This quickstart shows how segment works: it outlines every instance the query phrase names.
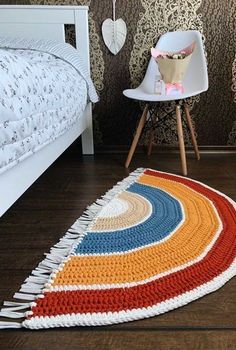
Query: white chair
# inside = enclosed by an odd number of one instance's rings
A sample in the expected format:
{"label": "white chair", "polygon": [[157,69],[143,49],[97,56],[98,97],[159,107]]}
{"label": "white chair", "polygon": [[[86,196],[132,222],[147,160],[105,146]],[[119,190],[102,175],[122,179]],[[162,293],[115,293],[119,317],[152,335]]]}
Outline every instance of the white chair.
{"label": "white chair", "polygon": [[[147,102],[137,128],[125,165],[128,169],[134,153],[141,134],[146,122],[150,103],[176,100],[176,108],[177,128],[183,175],[187,175],[187,169],[185,149],[182,124],[180,100],[184,100],[184,108],[185,110],[187,123],[190,130],[191,138],[198,161],[200,157],[188,106],[186,100],[188,98],[200,94],[208,89],[208,79],[207,66],[201,34],[197,31],[191,30],[188,31],[177,31],[167,33],[161,36],[156,46],[160,50],[174,52],[184,48],[195,42],[196,44],[193,54],[183,81],[184,93],[176,92],[166,95],[164,91],[162,95],[158,95],[154,93],[154,88],[156,76],[160,75],[157,64],[152,57],[150,61],[143,81],[138,88],[125,90],[123,93],[126,97],[137,100]],[[152,135],[151,137],[149,147],[149,153],[151,153]]]}

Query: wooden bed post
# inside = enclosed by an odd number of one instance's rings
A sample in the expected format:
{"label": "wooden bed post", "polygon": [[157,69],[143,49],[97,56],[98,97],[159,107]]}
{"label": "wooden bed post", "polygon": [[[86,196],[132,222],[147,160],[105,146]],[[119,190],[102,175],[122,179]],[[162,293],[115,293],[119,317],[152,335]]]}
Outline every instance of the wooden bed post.
{"label": "wooden bed post", "polygon": [[87,121],[87,127],[83,133],[82,134],[82,151],[84,155],[90,155],[94,154],[93,132],[92,113],[92,103],[89,103],[86,108],[86,112],[85,110]]}
{"label": "wooden bed post", "polygon": [[[81,53],[81,55],[88,72],[90,72],[90,58],[89,39],[88,16],[88,9],[82,10],[84,11],[78,10],[74,10],[75,16],[75,23],[76,45],[77,50]],[[83,154],[88,154],[86,155],[94,154],[93,133],[92,110],[92,105],[93,104],[89,103],[86,108],[87,126],[86,130],[82,134],[82,150]],[[81,36],[84,40],[80,40]]]}

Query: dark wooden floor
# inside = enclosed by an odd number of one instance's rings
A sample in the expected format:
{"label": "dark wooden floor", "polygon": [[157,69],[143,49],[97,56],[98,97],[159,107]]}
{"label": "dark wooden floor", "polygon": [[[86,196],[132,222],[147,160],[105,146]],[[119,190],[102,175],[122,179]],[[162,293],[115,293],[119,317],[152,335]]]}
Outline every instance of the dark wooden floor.
{"label": "dark wooden floor", "polygon": [[[38,262],[42,260],[43,255],[65,232],[82,212],[86,206],[94,201],[117,182],[126,176],[128,172],[123,168],[124,155],[98,155],[94,157],[81,158],[76,153],[67,151],[18,201],[0,220],[0,300],[9,300]],[[179,309],[157,317],[130,323],[107,327],[58,329],[41,331],[15,330],[0,330],[0,349],[44,350],[65,349],[89,350],[93,349],[106,350],[140,349],[189,350],[219,350],[236,349],[236,277],[218,291]],[[203,154],[200,162],[195,161],[193,154],[188,156],[189,176],[205,183],[227,194],[236,200],[236,155],[227,155]],[[139,166],[152,168],[179,174],[180,168],[178,155],[155,154],[149,161],[143,154],[135,156],[131,170]]]}

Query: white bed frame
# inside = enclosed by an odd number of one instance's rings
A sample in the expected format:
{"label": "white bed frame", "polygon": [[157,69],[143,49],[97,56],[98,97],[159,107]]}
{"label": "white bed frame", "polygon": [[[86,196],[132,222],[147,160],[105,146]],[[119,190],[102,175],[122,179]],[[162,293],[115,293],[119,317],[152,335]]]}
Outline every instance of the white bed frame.
{"label": "white bed frame", "polygon": [[[90,71],[89,48],[88,17],[88,6],[32,6],[28,5],[14,6],[4,5],[0,7],[0,35],[3,36],[21,37],[41,39],[45,38],[65,42],[65,24],[75,24],[76,46],[86,65],[88,71]],[[31,156],[30,156],[12,168],[0,174],[0,218],[7,210],[33,183],[81,134],[82,136],[82,146],[83,154],[94,154],[92,123],[92,110],[91,103],[88,103],[83,116],[79,118],[76,124],[67,132]]]}

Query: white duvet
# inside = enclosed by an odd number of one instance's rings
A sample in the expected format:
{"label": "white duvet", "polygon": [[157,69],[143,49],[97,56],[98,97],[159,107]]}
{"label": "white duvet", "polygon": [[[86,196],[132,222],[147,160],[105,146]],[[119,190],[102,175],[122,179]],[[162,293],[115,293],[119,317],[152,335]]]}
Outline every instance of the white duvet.
{"label": "white duvet", "polygon": [[[25,48],[21,49],[4,47],[0,49],[0,173],[8,169],[38,150],[64,133],[73,125],[82,114],[88,101],[89,82],[80,73],[77,67],[51,54],[33,49],[28,50]],[[90,85],[90,90],[94,87]]]}

